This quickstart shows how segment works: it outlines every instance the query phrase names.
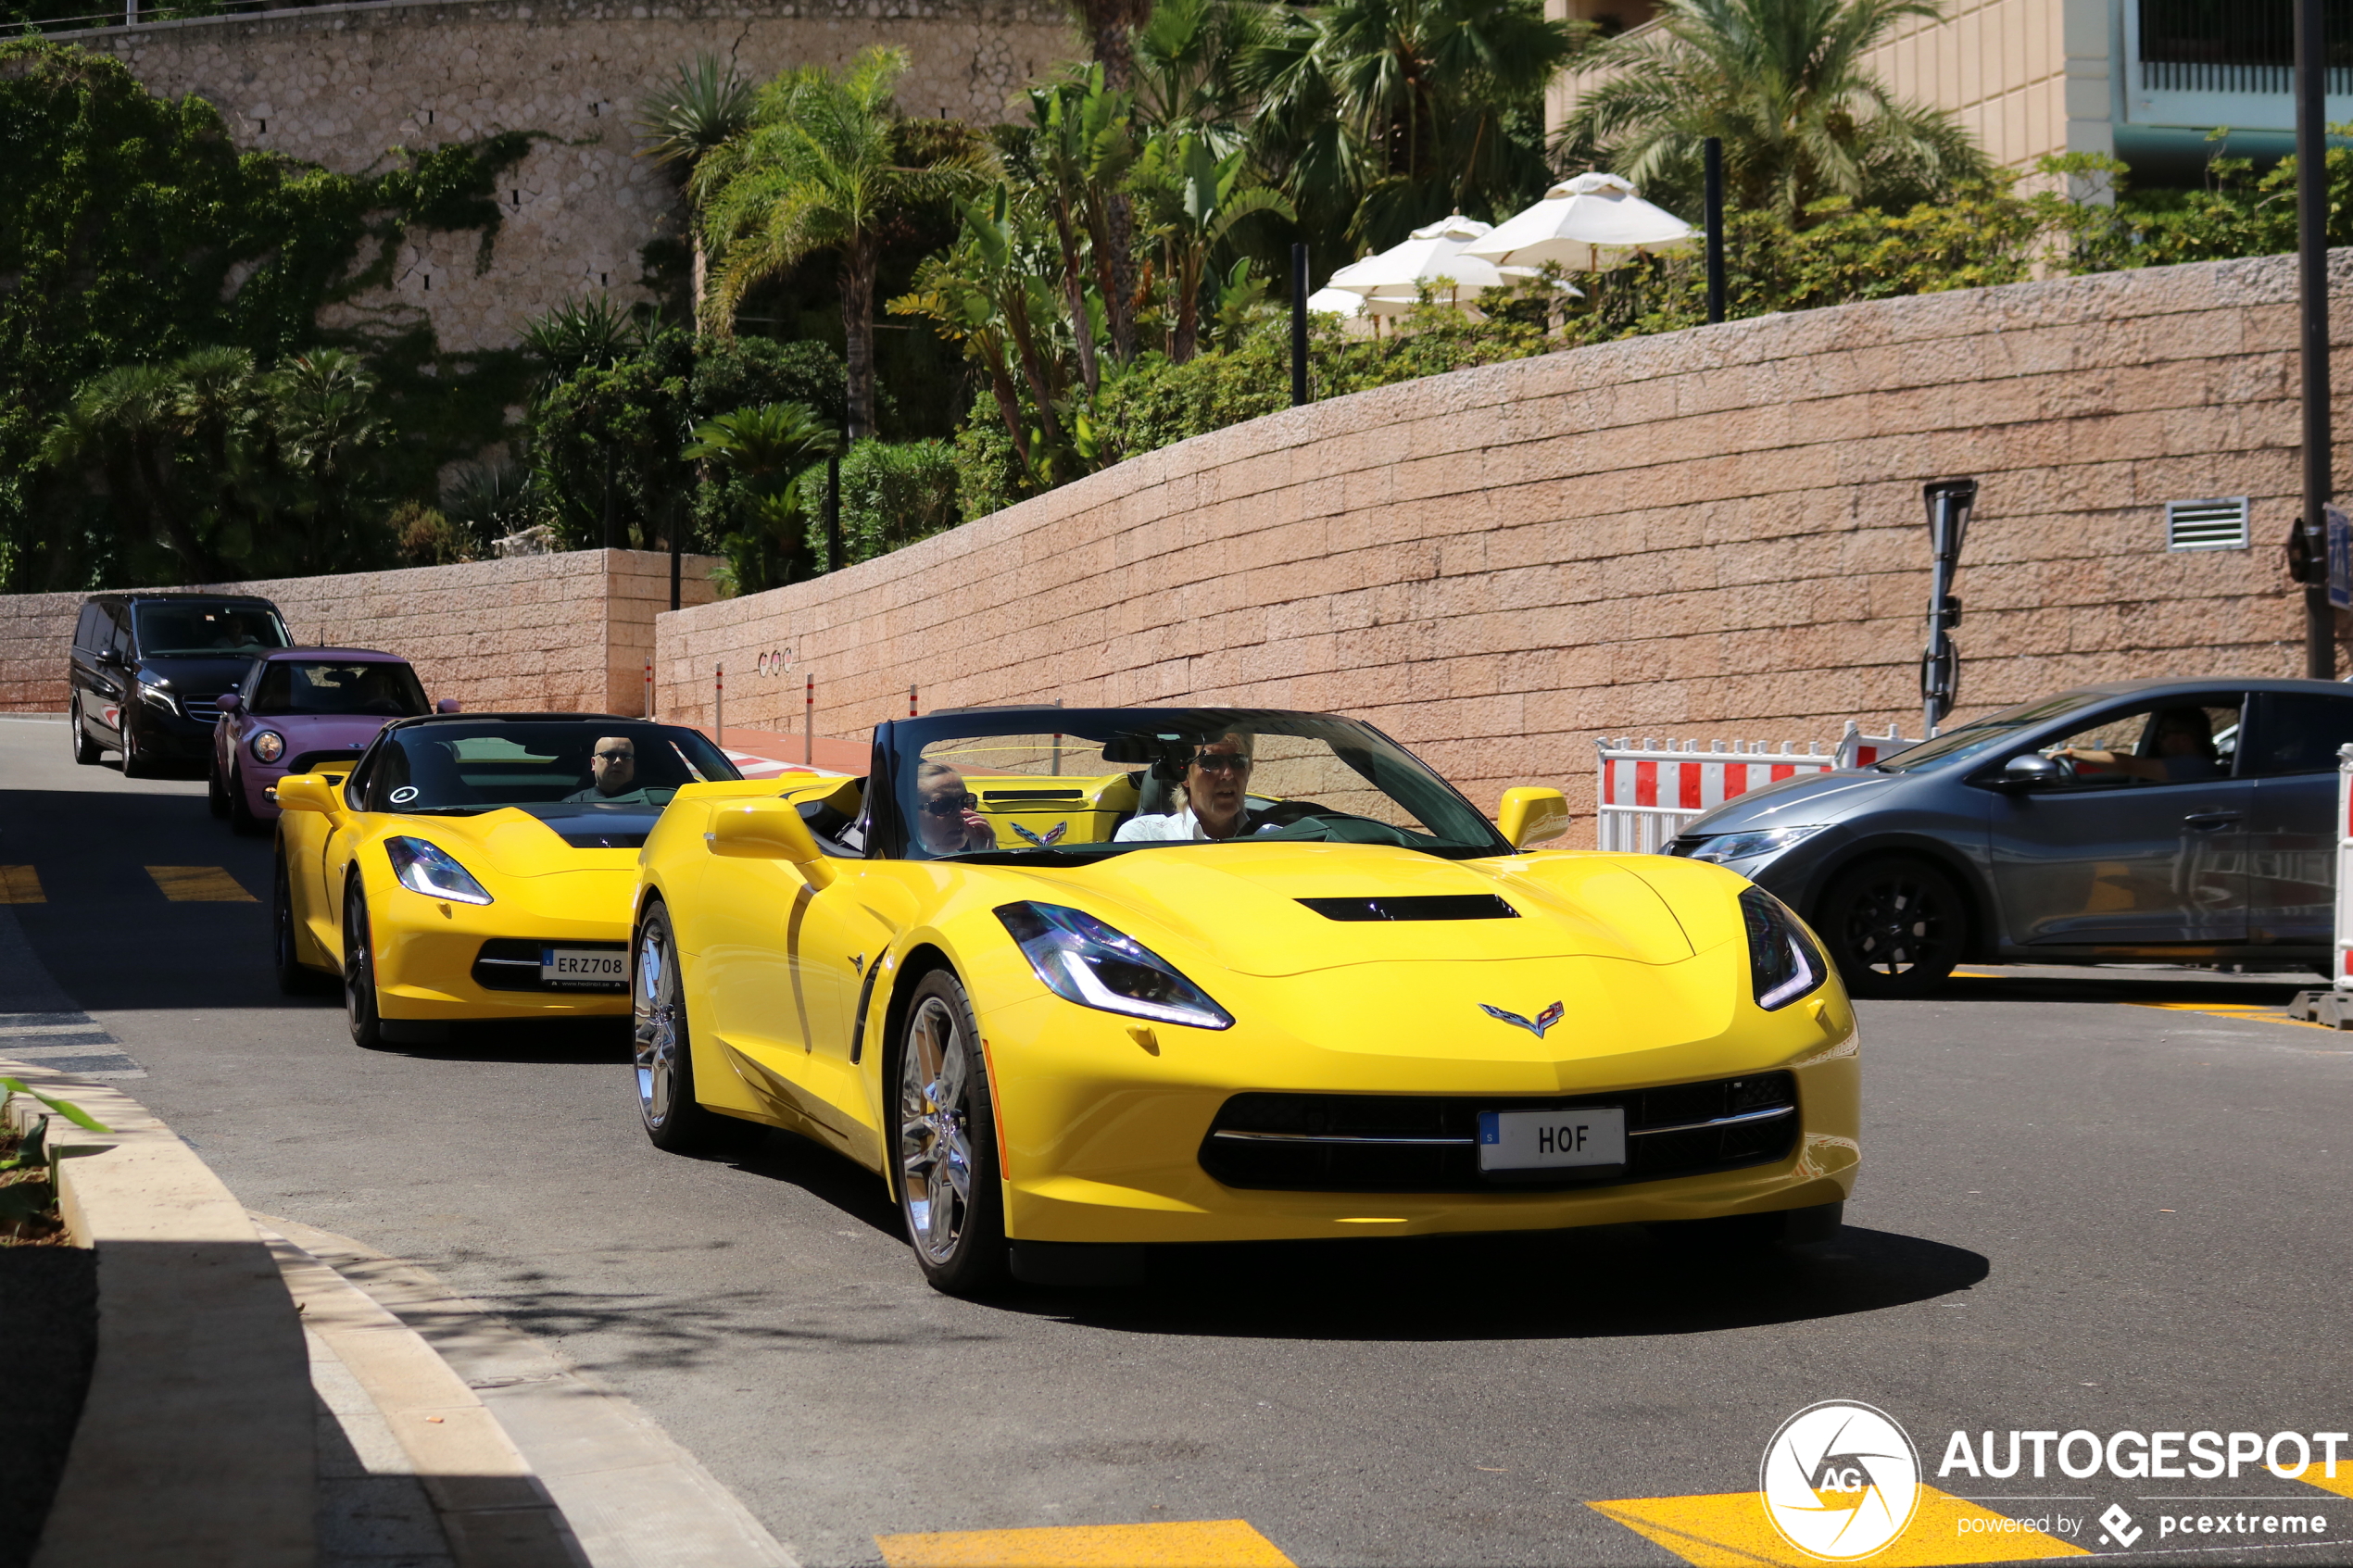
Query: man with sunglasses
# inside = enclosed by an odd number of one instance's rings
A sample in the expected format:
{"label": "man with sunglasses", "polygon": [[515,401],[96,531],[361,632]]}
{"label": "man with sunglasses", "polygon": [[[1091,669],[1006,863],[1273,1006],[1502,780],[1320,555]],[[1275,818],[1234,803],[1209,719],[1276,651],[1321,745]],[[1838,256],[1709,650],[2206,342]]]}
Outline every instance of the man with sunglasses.
{"label": "man with sunglasses", "polygon": [[975,809],[979,800],[966,790],[961,772],[945,763],[926,761],[919,766],[915,784],[916,808],[913,825],[915,839],[930,854],[941,855],[995,847],[994,832]]}
{"label": "man with sunglasses", "polygon": [[1139,815],[1118,828],[1114,839],[1122,842],[1183,841],[1204,842],[1244,836],[1255,831],[1247,809],[1248,784],[1253,761],[1252,735],[1239,732],[1230,732],[1206,738],[1186,763],[1183,780],[1183,805],[1169,815]]}
{"label": "man with sunglasses", "polygon": [[642,788],[636,786],[635,741],[626,736],[607,736],[597,739],[590,761],[592,785],[565,797],[565,803],[619,802],[627,804],[648,803]]}

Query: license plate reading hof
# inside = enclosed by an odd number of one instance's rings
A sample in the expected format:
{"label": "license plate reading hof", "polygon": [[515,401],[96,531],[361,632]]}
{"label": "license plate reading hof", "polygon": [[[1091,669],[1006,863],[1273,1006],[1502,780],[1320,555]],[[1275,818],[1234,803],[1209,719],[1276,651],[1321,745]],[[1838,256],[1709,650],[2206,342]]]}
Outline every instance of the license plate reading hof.
{"label": "license plate reading hof", "polygon": [[540,970],[541,984],[551,986],[598,988],[625,987],[628,982],[626,951],[552,947],[542,948]]}
{"label": "license plate reading hof", "polygon": [[1549,1110],[1480,1112],[1479,1116],[1478,1163],[1481,1172],[1504,1172],[1565,1167],[1624,1165],[1626,1159],[1625,1110],[1619,1107],[1585,1107]]}

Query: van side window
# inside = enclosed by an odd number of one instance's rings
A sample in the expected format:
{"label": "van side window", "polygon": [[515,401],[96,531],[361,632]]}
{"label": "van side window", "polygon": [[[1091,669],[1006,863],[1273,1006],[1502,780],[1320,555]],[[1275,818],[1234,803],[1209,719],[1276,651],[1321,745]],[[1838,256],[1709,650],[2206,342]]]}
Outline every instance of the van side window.
{"label": "van side window", "polygon": [[100,644],[101,609],[95,600],[85,603],[82,609],[73,645],[82,651],[94,652]]}
{"label": "van side window", "polygon": [[110,611],[113,621],[110,637],[111,646],[129,663],[134,657],[130,616],[125,608],[114,608]]}

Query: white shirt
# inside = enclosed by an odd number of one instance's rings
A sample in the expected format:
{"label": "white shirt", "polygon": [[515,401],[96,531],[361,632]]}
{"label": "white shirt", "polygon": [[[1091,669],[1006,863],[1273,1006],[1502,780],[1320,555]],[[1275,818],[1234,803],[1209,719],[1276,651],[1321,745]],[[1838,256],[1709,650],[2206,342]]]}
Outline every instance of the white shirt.
{"label": "white shirt", "polygon": [[[1171,815],[1138,815],[1123,824],[1114,834],[1114,842],[1190,841],[1197,842],[1216,841],[1202,827],[1189,803]],[[1245,826],[1244,832],[1234,836],[1247,836],[1251,831]]]}

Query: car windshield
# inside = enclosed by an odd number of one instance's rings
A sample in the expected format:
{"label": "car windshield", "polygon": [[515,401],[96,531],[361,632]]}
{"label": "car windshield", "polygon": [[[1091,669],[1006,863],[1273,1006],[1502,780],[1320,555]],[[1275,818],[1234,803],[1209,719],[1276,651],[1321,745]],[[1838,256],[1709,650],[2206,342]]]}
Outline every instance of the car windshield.
{"label": "car windshield", "polygon": [[431,723],[388,730],[364,781],[364,810],[458,815],[553,803],[661,808],[686,784],[741,777],[713,745],[694,730],[629,721],[484,721]]}
{"label": "car windshield", "polygon": [[1510,852],[1483,815],[1430,770],[1371,726],[1334,716],[1240,709],[1073,709],[944,714],[891,725],[892,765],[904,855],[917,859],[998,857],[1088,859],[1182,844],[1283,841],[1339,842],[1402,847],[1455,859]]}
{"label": "car windshield", "polygon": [[1974,758],[2000,746],[2021,731],[2108,699],[2114,694],[2078,691],[2064,693],[2001,711],[1954,729],[1876,764],[1877,771],[1900,773]]}
{"label": "car windshield", "polygon": [[430,709],[426,696],[413,670],[404,663],[384,661],[320,662],[289,659],[271,662],[260,671],[249,709],[257,715],[350,715],[400,717],[422,715]]}
{"label": "car windshield", "polygon": [[292,645],[276,610],[264,606],[196,603],[143,603],[134,608],[139,649],[144,657],[250,655]]}

